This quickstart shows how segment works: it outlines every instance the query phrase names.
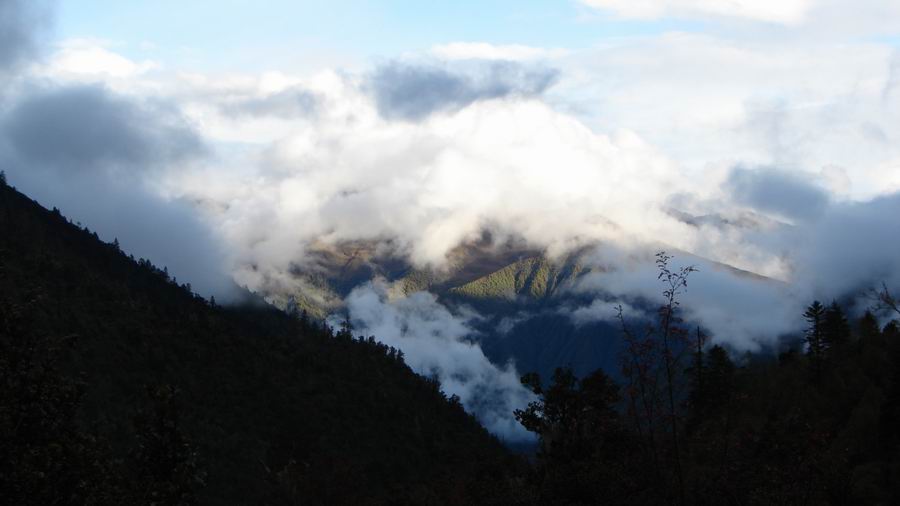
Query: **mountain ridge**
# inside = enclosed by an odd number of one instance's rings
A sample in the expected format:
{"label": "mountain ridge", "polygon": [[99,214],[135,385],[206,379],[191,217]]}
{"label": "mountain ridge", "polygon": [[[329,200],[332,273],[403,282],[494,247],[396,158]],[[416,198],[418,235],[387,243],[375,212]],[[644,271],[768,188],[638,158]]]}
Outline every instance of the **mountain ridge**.
{"label": "mountain ridge", "polygon": [[[46,335],[80,336],[60,364],[65,375],[82,378],[85,389],[77,410],[77,425],[110,448],[108,462],[128,461],[134,436],[131,417],[145,409],[147,389],[174,386],[182,398],[181,429],[206,464],[207,486],[196,493],[203,504],[291,504],[300,501],[316,504],[392,504],[429,496],[435,504],[465,504],[469,493],[483,495],[484,480],[501,489],[511,456],[455,401],[446,399],[435,382],[414,374],[402,361],[402,354],[373,340],[355,339],[350,331],[337,332],[296,319],[262,303],[227,308],[205,300],[175,282],[148,261],[129,258],[114,244],[102,243],[96,234],[69,223],[58,210],[47,210],[6,184],[0,185],[0,285],[5,303],[28,308],[34,322],[29,331]],[[350,490],[343,486],[352,475],[357,486]]]}

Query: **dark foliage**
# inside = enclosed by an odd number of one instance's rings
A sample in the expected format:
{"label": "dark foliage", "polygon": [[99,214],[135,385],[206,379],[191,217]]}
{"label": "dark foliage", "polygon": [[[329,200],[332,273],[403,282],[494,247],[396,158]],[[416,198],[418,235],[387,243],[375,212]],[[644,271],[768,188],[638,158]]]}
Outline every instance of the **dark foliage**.
{"label": "dark foliage", "polygon": [[617,408],[619,400],[619,387],[600,370],[579,381],[569,369],[557,369],[549,386],[545,390],[536,374],[523,376],[523,382],[541,397],[525,409],[516,412],[516,417],[526,428],[539,436],[541,442],[536,464],[529,482],[533,490],[531,499],[535,504],[560,505],[587,504],[631,504],[641,498],[652,497],[653,491],[640,459],[638,442],[624,424]]}
{"label": "dark foliage", "polygon": [[437,383],[413,374],[399,352],[371,339],[354,338],[347,327],[337,333],[305,316],[292,317],[258,302],[228,308],[201,298],[148,261],[126,257],[115,244],[104,244],[92,233],[67,221],[57,210],[47,211],[6,184],[0,184],[0,372],[0,504],[471,504],[473,497],[505,496],[516,461],[457,403],[445,398]]}
{"label": "dark foliage", "polygon": [[[666,299],[658,324],[639,335],[624,327],[629,349],[625,357],[625,399],[617,404],[617,387],[600,373],[580,381],[568,371],[559,371],[546,390],[534,374],[522,378],[542,398],[517,415],[525,427],[539,435],[542,444],[535,468],[535,496],[547,504],[837,505],[900,504],[900,334],[894,321],[879,330],[876,316],[869,311],[852,327],[840,305],[813,303],[797,321],[807,321],[806,355],[788,349],[776,359],[758,355],[736,363],[722,346],[708,346],[700,328],[690,353],[666,354],[665,324],[679,325],[664,262],[660,264]],[[885,314],[900,315],[887,288],[880,292],[878,308]],[[673,365],[686,361],[681,378],[667,376],[666,359]],[[687,388],[676,410],[669,410],[668,394],[682,389]],[[600,412],[602,423],[592,422]]]}
{"label": "dark foliage", "polygon": [[446,399],[436,381],[415,375],[404,363],[402,352],[354,334],[348,321],[335,332],[294,306],[287,315],[258,301],[231,308],[200,298],[147,261],[125,257],[116,243],[104,245],[92,233],[37,205],[0,181],[0,504],[259,504],[736,505],[855,505],[900,504],[900,331],[895,320],[881,328],[878,320],[900,317],[897,301],[886,287],[873,292],[874,310],[851,324],[841,305],[814,303],[796,319],[806,326],[804,345],[773,356],[734,357],[722,346],[711,346],[702,329],[688,332],[677,302],[693,269],[669,270],[667,254],[658,257],[665,301],[654,323],[638,333],[624,326],[622,386],[601,371],[579,378],[569,369],[558,369],[547,385],[534,373],[522,380],[539,398],[515,415],[541,442],[530,465],[513,458],[462,409],[458,398]]}

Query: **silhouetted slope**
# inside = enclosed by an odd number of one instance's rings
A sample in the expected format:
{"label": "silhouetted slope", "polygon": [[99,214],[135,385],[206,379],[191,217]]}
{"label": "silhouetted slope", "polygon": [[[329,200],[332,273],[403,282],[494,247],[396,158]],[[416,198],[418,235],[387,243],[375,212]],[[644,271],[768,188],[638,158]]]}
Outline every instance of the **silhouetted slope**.
{"label": "silhouetted slope", "polygon": [[7,185],[0,185],[0,287],[5,303],[30,308],[30,333],[78,337],[62,368],[74,377],[80,374],[86,387],[77,416],[80,425],[108,442],[114,457],[127,455],[134,446],[134,416],[148,405],[147,389],[169,384],[180,390],[179,427],[197,448],[200,465],[207,471],[206,486],[198,493],[202,504],[297,504],[464,503],[488,490],[499,493],[503,480],[493,472],[509,459],[502,446],[456,403],[446,400],[435,383],[414,374],[394,351],[370,340],[363,341],[302,322],[262,304],[230,309],[209,304],[145,261],[135,261],[91,233],[72,224],[56,211],[48,211]]}

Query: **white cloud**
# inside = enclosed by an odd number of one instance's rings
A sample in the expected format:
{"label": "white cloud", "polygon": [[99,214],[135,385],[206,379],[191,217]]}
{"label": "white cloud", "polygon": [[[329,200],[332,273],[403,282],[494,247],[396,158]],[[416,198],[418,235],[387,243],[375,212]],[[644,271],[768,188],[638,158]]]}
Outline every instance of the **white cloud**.
{"label": "white cloud", "polygon": [[549,92],[552,101],[573,111],[596,131],[628,127],[675,161],[685,175],[707,181],[717,165],[722,172],[735,164],[770,165],[810,172],[838,169],[846,174],[844,181],[831,178],[839,195],[846,198],[868,198],[893,188],[893,176],[885,171],[885,163],[900,158],[900,127],[895,119],[900,113],[900,95],[893,77],[894,48],[870,42],[786,41],[782,39],[748,41],[701,34],[671,33],[655,37],[625,40],[612,45],[578,53],[557,64],[561,70],[560,82]]}
{"label": "white cloud", "polygon": [[492,60],[525,61],[551,59],[565,56],[569,51],[560,48],[550,49],[516,44],[504,45],[498,45],[481,42],[455,42],[434,46],[430,51],[438,58],[449,60]]}
{"label": "white cloud", "polygon": [[[171,162],[147,184],[166,199],[193,203],[228,245],[233,275],[239,282],[261,290],[289,287],[291,264],[303,263],[306,246],[313,241],[391,238],[416,264],[441,266],[451,248],[486,229],[523,237],[531,246],[558,251],[597,240],[614,247],[673,247],[805,286],[791,294],[792,305],[808,295],[849,288],[873,273],[853,269],[855,258],[881,262],[880,274],[891,280],[895,264],[829,243],[828,227],[866,231],[858,236],[873,241],[878,227],[889,227],[864,202],[900,190],[900,85],[897,49],[867,36],[888,31],[900,8],[871,0],[861,0],[851,8],[838,0],[754,2],[591,0],[590,4],[628,17],[716,17],[708,33],[678,33],[617,39],[584,51],[464,42],[433,47],[422,64],[380,65],[367,74],[328,69],[308,77],[276,72],[259,75],[177,74],[149,62],[133,62],[97,41],[69,41],[39,71],[57,81],[101,81],[113,90],[148,103],[162,99],[176,103],[219,155],[189,167]],[[697,312],[737,342],[786,327],[793,308],[778,291],[717,276]],[[785,310],[770,327],[751,327],[739,309],[720,297],[731,290],[756,311]],[[825,269],[837,266],[850,272],[847,283],[819,283],[803,262]],[[786,232],[778,218],[809,225],[807,234]],[[669,208],[696,214],[699,225],[674,219]],[[580,317],[598,317],[601,305],[581,307]],[[840,256],[813,255],[822,244]],[[773,182],[791,183],[779,193],[771,191]],[[735,176],[736,165],[754,172]],[[622,282],[621,297],[632,284]]]}
{"label": "white cloud", "polygon": [[650,316],[644,311],[624,301],[612,300],[597,298],[589,304],[572,309],[567,308],[565,312],[576,326],[579,326],[598,321],[618,323],[619,307],[622,311],[622,317],[627,320],[640,319],[646,319]]}
{"label": "white cloud", "polygon": [[489,431],[509,441],[533,440],[532,436],[516,421],[513,415],[514,410],[524,408],[533,398],[533,394],[521,385],[518,374],[512,365],[501,367],[491,363],[477,345],[467,341],[474,333],[470,323],[474,315],[454,315],[431,294],[420,292],[405,296],[391,296],[387,285],[381,282],[373,282],[355,289],[347,298],[346,303],[357,335],[374,335],[379,341],[404,351],[406,363],[419,374],[438,377],[445,395],[459,395],[462,405],[477,417]]}
{"label": "white cloud", "polygon": [[627,18],[655,19],[668,16],[683,17],[708,16],[718,16],[742,18],[776,23],[795,24],[802,21],[814,5],[813,0],[580,0],[585,4],[595,8],[608,10]]}
{"label": "white cloud", "polygon": [[135,62],[123,56],[108,49],[105,43],[98,41],[82,39],[71,39],[62,42],[59,48],[51,58],[45,72],[54,76],[71,79],[97,79],[112,78],[116,79],[133,78],[161,67],[159,63],[151,61]]}

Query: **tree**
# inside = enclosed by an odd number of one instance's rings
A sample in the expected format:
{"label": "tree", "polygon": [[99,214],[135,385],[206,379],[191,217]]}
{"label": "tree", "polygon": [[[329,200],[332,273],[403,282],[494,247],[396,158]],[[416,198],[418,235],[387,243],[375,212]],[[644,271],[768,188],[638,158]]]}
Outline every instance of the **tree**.
{"label": "tree", "polygon": [[891,321],[886,324],[882,332],[885,337],[890,340],[893,341],[900,339],[900,327],[898,327],[897,322]]}
{"label": "tree", "polygon": [[0,187],[4,187],[7,186],[7,179],[5,171],[1,170],[0,171]]}
{"label": "tree", "polygon": [[[697,270],[693,265],[673,270],[669,265],[673,257],[663,252],[658,252],[655,261],[658,271],[658,280],[663,283],[663,302],[658,309],[656,323],[648,326],[643,334],[637,336],[626,324],[621,306],[617,308],[626,346],[623,362],[623,374],[627,381],[626,387],[629,414],[633,421],[638,435],[647,442],[649,457],[658,481],[666,481],[665,473],[673,473],[675,482],[674,493],[676,503],[685,504],[685,486],[680,445],[680,424],[681,414],[675,401],[681,397],[675,392],[682,375],[675,373],[680,370],[680,354],[689,347],[687,330],[680,326],[683,322],[679,314],[679,297],[686,289],[689,275]],[[667,455],[671,456],[664,474],[663,463],[662,440],[668,440]]]}
{"label": "tree", "polygon": [[673,352],[674,341],[685,339],[686,332],[678,326],[681,321],[677,314],[677,310],[680,304],[678,297],[687,287],[687,282],[689,274],[697,270],[692,266],[683,267],[673,272],[669,267],[669,261],[673,258],[664,252],[659,252],[656,256],[656,262],[659,272],[658,277],[664,284],[665,288],[663,292],[664,302],[659,311],[660,319],[659,327],[663,348],[663,360],[666,378],[666,385],[669,408],[669,416],[674,464],[678,485],[680,504],[685,504],[685,486],[679,444],[678,414],[676,410],[675,399],[675,358]]}
{"label": "tree", "polygon": [[0,458],[0,503],[23,505],[112,503],[112,489],[106,486],[111,474],[105,467],[109,459],[93,436],[80,430],[75,418],[85,389],[82,383],[62,373],[58,363],[74,342],[75,336],[61,338],[45,335],[35,330],[34,313],[42,298],[36,295],[30,304],[22,306],[0,301]]}
{"label": "tree", "polygon": [[634,504],[635,494],[646,487],[640,474],[641,462],[635,459],[636,442],[622,423],[616,406],[619,400],[619,388],[601,369],[580,380],[567,368],[557,368],[550,386],[544,390],[539,375],[532,373],[522,376],[522,383],[538,396],[538,400],[531,402],[526,409],[514,412],[517,420],[528,430],[538,435],[540,444],[538,456],[539,472],[536,478],[540,504],[591,504],[601,496],[606,504]]}
{"label": "tree", "polygon": [[817,299],[807,308],[803,315],[808,325],[806,330],[807,354],[809,357],[814,377],[818,379],[821,374],[822,363],[826,350],[826,343],[824,338],[823,325],[825,314],[825,308]]}
{"label": "tree", "polygon": [[862,340],[866,341],[870,341],[881,336],[881,330],[879,327],[877,319],[871,311],[867,310],[860,319],[858,325],[859,335]]}
{"label": "tree", "polygon": [[180,426],[180,409],[178,405],[179,390],[169,385],[148,389],[151,406],[137,415],[134,421],[136,431],[137,445],[132,454],[132,470],[136,489],[133,493],[137,501],[160,506],[185,506],[197,504],[196,491],[204,485],[205,475],[198,463],[197,451],[183,433]]}
{"label": "tree", "polygon": [[875,301],[875,312],[888,312],[900,317],[900,301],[896,298],[894,296],[888,288],[886,283],[883,283],[881,289],[873,289],[869,291],[870,298]]}
{"label": "tree", "polygon": [[688,405],[690,409],[689,426],[695,425],[699,421],[703,414],[706,400],[707,372],[707,367],[704,346],[706,341],[706,337],[698,327],[696,331],[695,347],[691,366],[685,371],[688,375],[689,379],[689,384]]}
{"label": "tree", "polygon": [[707,382],[707,406],[710,411],[715,412],[720,412],[725,405],[730,401],[733,394],[735,369],[735,366],[727,351],[721,345],[715,345],[708,351]]}
{"label": "tree", "polygon": [[831,305],[826,309],[822,321],[822,339],[825,347],[828,351],[832,351],[843,349],[849,341],[850,337],[850,325],[840,305],[834,300]]}
{"label": "tree", "polygon": [[335,335],[336,339],[337,338],[348,340],[353,340],[353,325],[348,314],[341,322],[339,331]]}

